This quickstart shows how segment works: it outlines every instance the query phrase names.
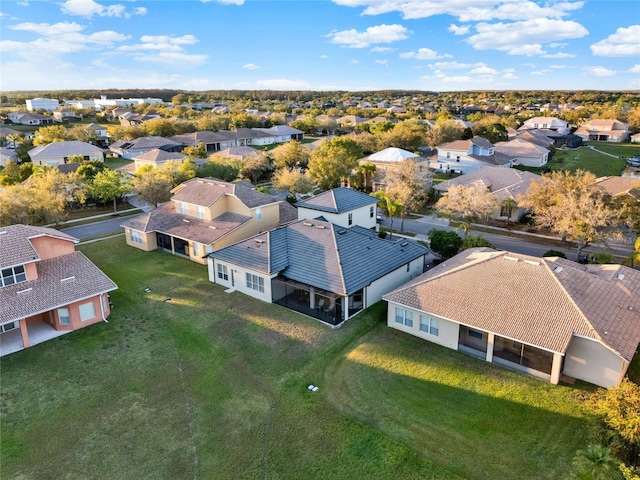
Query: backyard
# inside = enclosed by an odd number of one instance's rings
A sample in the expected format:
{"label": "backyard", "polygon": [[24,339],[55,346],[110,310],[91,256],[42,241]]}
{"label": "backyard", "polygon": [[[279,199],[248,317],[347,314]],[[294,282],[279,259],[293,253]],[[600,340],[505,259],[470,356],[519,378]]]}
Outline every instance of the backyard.
{"label": "backyard", "polygon": [[[545,168],[549,168],[553,170],[565,170],[574,171],[578,169],[582,169],[594,173],[597,177],[606,176],[619,176],[625,167],[625,158],[631,157],[635,154],[640,153],[640,145],[628,144],[615,144],[603,142],[590,142],[579,148],[566,150],[560,149],[554,151],[552,159]],[[539,171],[543,169],[527,169],[534,171]],[[610,155],[603,154],[599,151],[609,153]],[[589,147],[593,146],[595,150]]]}
{"label": "backyard", "polygon": [[[208,281],[206,267],[160,252],[144,252],[126,246],[122,237],[78,247],[120,286],[112,295],[113,311],[108,323],[100,323],[1,359],[2,478],[40,479],[79,478],[122,479],[358,478],[407,479],[566,478],[575,452],[589,444],[588,416],[580,400],[592,387],[583,384],[554,386],[403,334],[385,326],[385,306],[381,301],[337,330],[284,309],[224,290]],[[320,386],[317,392],[307,390],[309,384]]]}

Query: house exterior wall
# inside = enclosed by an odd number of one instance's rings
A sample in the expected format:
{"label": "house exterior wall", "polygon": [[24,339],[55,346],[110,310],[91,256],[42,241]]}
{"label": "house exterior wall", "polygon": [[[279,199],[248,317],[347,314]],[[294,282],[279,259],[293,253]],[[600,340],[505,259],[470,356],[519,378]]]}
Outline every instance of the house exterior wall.
{"label": "house exterior wall", "polygon": [[140,249],[144,251],[151,251],[157,249],[157,238],[155,232],[151,232],[147,233],[136,231],[140,236],[141,241],[137,242],[132,239],[132,229],[128,228],[125,228],[125,238],[127,245]]}
{"label": "house exterior wall", "polygon": [[541,157],[536,157],[518,156],[514,158],[514,163],[525,166],[532,167],[540,167],[546,164],[548,160],[548,155],[545,155]]}
{"label": "house exterior wall", "polygon": [[44,260],[76,252],[75,251],[75,247],[72,241],[55,238],[49,236],[31,237],[30,242],[33,246],[42,260]]}
{"label": "house exterior wall", "polygon": [[[108,294],[99,295],[86,299],[69,304],[60,308],[65,308],[69,309],[70,325],[61,325],[59,315],[58,308],[53,311],[54,326],[52,325],[56,330],[67,331],[73,331],[101,321],[105,318],[106,319],[110,313],[110,308],[108,300]],[[95,316],[82,322],[80,315],[80,306],[87,303],[93,303]],[[106,297],[106,299],[103,303],[102,297]],[[103,306],[107,307],[103,310]]]}
{"label": "house exterior wall", "polygon": [[[322,216],[328,221],[337,225],[347,228],[357,225],[371,229],[376,227],[377,206],[373,203],[372,205],[374,209],[372,218],[370,215],[370,206],[365,206],[346,212],[338,214],[321,212],[317,210],[301,207],[298,208],[298,220],[309,219],[313,219]],[[350,212],[352,215],[352,224],[349,226],[348,217]]]}
{"label": "house exterior wall", "polygon": [[[75,154],[71,154],[66,157],[62,156],[38,156],[36,159],[32,158],[32,163],[39,165],[57,165],[66,164],[65,159]],[[92,152],[88,156],[90,161],[94,161],[103,162],[104,158],[103,151],[97,150]],[[84,157],[86,155],[78,154]]]}
{"label": "house exterior wall", "polygon": [[38,276],[37,267],[36,262],[31,262],[24,265],[27,281],[37,280]]}
{"label": "house exterior wall", "polygon": [[[272,303],[271,278],[269,275],[225,262],[221,262],[214,259],[208,258],[208,262],[209,280],[222,286],[228,288],[233,288],[238,291],[245,294],[268,303]],[[264,285],[264,292],[260,292],[247,286],[246,276],[247,272],[263,279]],[[217,274],[218,264],[226,266],[228,279],[218,278]]]}
{"label": "house exterior wall", "polygon": [[43,109],[48,111],[52,111],[60,107],[59,101],[55,99],[39,98],[35,98],[33,99],[29,99],[25,101],[27,110],[32,111]]}
{"label": "house exterior wall", "polygon": [[[424,267],[424,255],[410,262],[408,270],[406,264],[384,276],[374,281],[366,287],[365,302],[365,308],[370,306],[381,300],[383,295],[389,292],[419,275],[423,273]],[[365,258],[363,261],[367,261]]]}
{"label": "house exterior wall", "polygon": [[[387,325],[390,327],[418,337],[426,340],[454,350],[458,350],[459,324],[445,319],[432,314],[421,312],[389,301],[387,312]],[[439,335],[435,336],[420,330],[420,314],[438,320]],[[413,312],[413,327],[408,327],[395,321],[396,311],[396,307]]]}
{"label": "house exterior wall", "polygon": [[566,352],[563,373],[571,377],[582,380],[604,387],[609,387],[618,384],[622,379],[628,367],[628,363],[599,342],[582,337],[574,336],[572,339]]}

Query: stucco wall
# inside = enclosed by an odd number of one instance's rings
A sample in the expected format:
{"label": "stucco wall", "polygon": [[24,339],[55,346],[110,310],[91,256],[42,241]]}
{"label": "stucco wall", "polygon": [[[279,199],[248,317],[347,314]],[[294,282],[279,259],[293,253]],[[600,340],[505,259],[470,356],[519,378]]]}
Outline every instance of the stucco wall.
{"label": "stucco wall", "polygon": [[410,262],[408,273],[406,264],[391,272],[385,276],[371,283],[366,289],[365,308],[370,306],[381,300],[382,296],[419,275],[423,273],[424,265],[424,255]]}
{"label": "stucco wall", "polygon": [[[222,286],[229,288],[233,288],[240,292],[266,302],[271,303],[272,296],[271,291],[271,277],[263,273],[257,272],[235,265],[213,259],[208,259],[209,266],[208,270],[209,274],[209,280]],[[246,276],[247,271],[264,279],[264,291],[263,293],[247,287]],[[221,279],[217,277],[217,264],[226,265],[228,274],[228,280]]]}
{"label": "stucco wall", "polygon": [[42,260],[53,258],[63,255],[74,253],[75,249],[74,242],[66,240],[45,236],[42,236],[29,239],[35,249]]}
{"label": "stucco wall", "polygon": [[604,387],[608,387],[619,383],[627,369],[628,363],[599,342],[581,337],[574,336],[571,341],[565,355],[565,360],[563,373],[571,377],[583,380]]}
{"label": "stucco wall", "polygon": [[[397,304],[389,301],[387,312],[387,322],[388,326],[404,332],[424,339],[437,344],[456,350],[458,349],[459,324],[444,319],[435,315],[422,313],[422,315],[430,317],[439,321],[439,334],[436,336],[420,331],[420,318],[421,312]],[[395,322],[396,307],[402,308],[409,311],[413,312],[413,327],[409,327]]]}
{"label": "stucco wall", "polygon": [[125,238],[127,245],[146,251],[151,251],[157,249],[157,238],[155,232],[145,233],[139,232],[143,243],[134,242],[131,238],[131,228],[125,228]]}

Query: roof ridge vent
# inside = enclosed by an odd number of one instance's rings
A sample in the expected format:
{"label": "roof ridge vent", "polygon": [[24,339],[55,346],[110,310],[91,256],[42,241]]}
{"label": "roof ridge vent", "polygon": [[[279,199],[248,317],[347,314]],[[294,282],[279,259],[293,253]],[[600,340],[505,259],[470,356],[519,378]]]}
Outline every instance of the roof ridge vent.
{"label": "roof ridge vent", "polygon": [[260,244],[262,244],[266,241],[263,239],[256,238],[255,237],[254,242]]}
{"label": "roof ridge vent", "polygon": [[533,265],[540,265],[540,262],[539,261],[529,260],[525,260],[525,263]]}
{"label": "roof ridge vent", "polygon": [[561,272],[562,270],[563,272],[563,267],[558,266],[553,270],[556,274]]}
{"label": "roof ridge vent", "polygon": [[1,231],[0,230],[0,235],[3,235],[9,233],[5,230]]}
{"label": "roof ridge vent", "polygon": [[310,222],[303,222],[303,225],[308,226],[312,226],[314,225]]}
{"label": "roof ridge vent", "polygon": [[400,243],[400,247],[401,246],[403,247],[408,245],[409,243],[407,241],[403,241]]}
{"label": "roof ridge vent", "polygon": [[516,257],[514,257],[505,255],[503,258],[507,260],[518,262],[520,260]]}
{"label": "roof ridge vent", "polygon": [[32,287],[31,287],[24,289],[17,292],[17,294],[20,294],[28,292],[32,290]]}
{"label": "roof ridge vent", "polygon": [[321,229],[325,229],[326,227],[327,226],[323,225],[317,224],[319,225],[315,225],[315,227]]}
{"label": "roof ridge vent", "polygon": [[75,275],[71,275],[73,276],[66,277],[61,279],[60,281],[63,282],[73,280],[75,280]]}
{"label": "roof ridge vent", "polygon": [[625,276],[624,274],[620,273],[618,274],[617,274],[616,278],[619,280],[623,280]]}

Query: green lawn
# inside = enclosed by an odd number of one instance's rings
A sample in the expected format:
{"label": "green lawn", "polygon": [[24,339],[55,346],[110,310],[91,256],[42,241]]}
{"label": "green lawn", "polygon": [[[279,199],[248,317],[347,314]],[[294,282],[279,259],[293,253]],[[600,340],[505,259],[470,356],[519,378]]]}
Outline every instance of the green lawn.
{"label": "green lawn", "polygon": [[119,157],[107,157],[104,162],[105,166],[109,168],[114,170],[125,165],[132,163],[132,160],[129,160],[125,158]]}
{"label": "green lawn", "polygon": [[[568,170],[573,172],[578,169],[586,170],[594,173],[597,177],[606,176],[619,176],[625,167],[625,162],[624,158],[615,158],[590,149],[584,146],[574,150],[556,150],[553,155],[553,159],[546,166],[553,170]],[[596,146],[600,150],[600,145]],[[605,147],[601,149],[605,152]]]}
{"label": "green lawn", "polygon": [[[385,305],[381,302],[336,330],[277,306],[253,300],[237,292],[229,294],[207,280],[206,267],[160,252],[146,253],[126,246],[121,237],[79,247],[120,285],[112,294],[113,312],[109,320],[1,359],[1,446],[2,478],[49,479],[244,479],[407,479],[566,478],[572,456],[590,441],[580,400],[584,388],[557,387],[486,363],[387,328],[384,323]],[[318,393],[306,390],[309,383],[320,386]]]}

